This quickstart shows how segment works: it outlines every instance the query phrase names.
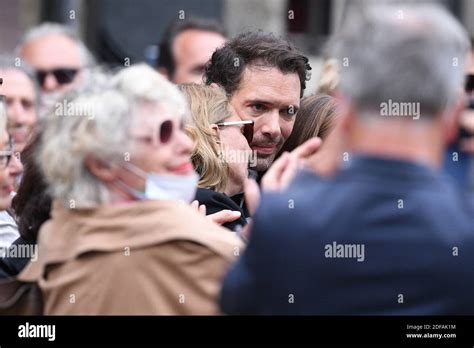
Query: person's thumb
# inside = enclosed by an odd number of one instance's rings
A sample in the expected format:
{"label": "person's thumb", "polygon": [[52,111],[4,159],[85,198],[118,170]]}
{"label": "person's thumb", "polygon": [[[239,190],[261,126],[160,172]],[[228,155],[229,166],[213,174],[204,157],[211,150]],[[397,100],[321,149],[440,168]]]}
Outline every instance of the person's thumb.
{"label": "person's thumb", "polygon": [[223,210],[216,213],[208,215],[207,217],[209,218],[214,222],[220,225],[224,224],[225,223],[234,221],[240,218],[241,214],[239,211]]}

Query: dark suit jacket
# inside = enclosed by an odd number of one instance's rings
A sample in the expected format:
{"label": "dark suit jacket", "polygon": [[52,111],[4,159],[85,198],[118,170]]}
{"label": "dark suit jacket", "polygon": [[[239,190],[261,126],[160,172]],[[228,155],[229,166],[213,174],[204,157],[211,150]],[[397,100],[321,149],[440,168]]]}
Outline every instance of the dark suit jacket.
{"label": "dark suit jacket", "polygon": [[424,166],[409,162],[361,156],[352,160],[349,166],[333,179],[324,180],[310,173],[301,173],[285,193],[265,194],[255,217],[247,249],[225,279],[221,294],[221,307],[226,314],[374,315],[421,315],[474,314],[474,212],[447,178]]}

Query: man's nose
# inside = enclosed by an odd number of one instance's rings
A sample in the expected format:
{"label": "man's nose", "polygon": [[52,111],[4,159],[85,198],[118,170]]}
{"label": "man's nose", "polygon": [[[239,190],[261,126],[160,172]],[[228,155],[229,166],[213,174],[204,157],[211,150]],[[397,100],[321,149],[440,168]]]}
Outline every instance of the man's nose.
{"label": "man's nose", "polygon": [[44,81],[42,88],[45,91],[55,91],[58,87],[59,85],[55,77],[51,74],[47,74],[47,75]]}
{"label": "man's nose", "polygon": [[10,103],[7,108],[7,112],[8,116],[16,122],[16,120],[18,117],[22,112],[22,108],[21,103],[17,102],[19,101],[15,101],[11,103]]}
{"label": "man's nose", "polygon": [[274,139],[281,137],[280,119],[279,110],[275,110],[270,113],[268,113],[262,116],[257,120],[261,125],[260,129],[262,134],[269,138]]}
{"label": "man's nose", "polygon": [[25,123],[25,110],[20,101],[16,101],[14,102],[8,106],[7,113],[10,120],[12,124],[16,125]]}

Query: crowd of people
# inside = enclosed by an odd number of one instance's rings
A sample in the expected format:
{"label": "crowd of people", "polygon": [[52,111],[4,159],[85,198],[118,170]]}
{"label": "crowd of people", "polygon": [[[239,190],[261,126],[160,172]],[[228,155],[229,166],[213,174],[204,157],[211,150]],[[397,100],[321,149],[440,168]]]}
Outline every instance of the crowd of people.
{"label": "crowd of people", "polygon": [[196,17],[172,23],[162,39],[157,66],[138,63],[113,72],[98,64],[83,42],[64,25],[45,23],[25,33],[15,52],[0,56],[1,95],[0,124],[0,311],[20,314],[18,283],[39,291],[43,314],[104,314],[213,315],[217,314],[414,315],[473,314],[474,212],[474,84],[474,56],[467,31],[449,12],[435,4],[389,4],[367,5],[348,15],[343,25],[328,42],[318,91],[306,91],[311,72],[310,60],[289,41],[264,31],[245,32],[229,39],[219,23]]}

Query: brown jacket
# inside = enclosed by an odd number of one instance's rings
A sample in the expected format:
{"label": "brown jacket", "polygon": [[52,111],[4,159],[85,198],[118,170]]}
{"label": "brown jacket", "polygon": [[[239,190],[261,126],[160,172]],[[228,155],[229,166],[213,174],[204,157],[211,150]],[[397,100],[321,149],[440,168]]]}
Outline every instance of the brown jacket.
{"label": "brown jacket", "polygon": [[219,313],[217,302],[221,282],[225,272],[237,256],[243,252],[242,241],[232,233],[216,225],[184,204],[168,201],[141,201],[132,203],[104,206],[89,210],[66,209],[54,203],[52,218],[41,227],[39,238],[38,261],[30,263],[19,276],[20,281],[37,281],[43,293],[45,314],[63,315],[78,314],[127,315],[153,314],[166,315],[210,315]]}

